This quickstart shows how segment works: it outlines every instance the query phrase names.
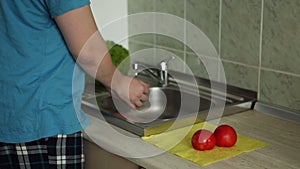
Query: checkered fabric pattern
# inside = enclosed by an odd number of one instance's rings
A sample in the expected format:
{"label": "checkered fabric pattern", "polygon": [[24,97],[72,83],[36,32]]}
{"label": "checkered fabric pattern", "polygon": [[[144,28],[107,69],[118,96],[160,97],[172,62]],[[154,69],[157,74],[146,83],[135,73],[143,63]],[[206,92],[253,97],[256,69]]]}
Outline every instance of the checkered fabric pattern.
{"label": "checkered fabric pattern", "polygon": [[59,135],[52,137],[46,138],[31,142],[18,144],[14,144],[0,143],[0,169],[83,169],[84,158],[83,151],[83,136],[82,132],[66,135]]}

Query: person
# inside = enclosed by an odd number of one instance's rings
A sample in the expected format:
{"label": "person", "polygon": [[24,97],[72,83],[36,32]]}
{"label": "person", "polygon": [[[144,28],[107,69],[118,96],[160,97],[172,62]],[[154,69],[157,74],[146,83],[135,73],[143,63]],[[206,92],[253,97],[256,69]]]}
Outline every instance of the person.
{"label": "person", "polygon": [[103,39],[95,23],[91,9],[89,0],[0,0],[0,82],[0,90],[1,94],[0,105],[0,168],[39,168],[83,168],[84,157],[83,150],[82,132],[90,123],[89,119],[81,109],[81,102],[84,86],[85,73],[95,77],[115,94],[129,104],[133,108],[139,107],[148,99],[149,85],[137,79],[124,75],[113,65],[110,55]]}

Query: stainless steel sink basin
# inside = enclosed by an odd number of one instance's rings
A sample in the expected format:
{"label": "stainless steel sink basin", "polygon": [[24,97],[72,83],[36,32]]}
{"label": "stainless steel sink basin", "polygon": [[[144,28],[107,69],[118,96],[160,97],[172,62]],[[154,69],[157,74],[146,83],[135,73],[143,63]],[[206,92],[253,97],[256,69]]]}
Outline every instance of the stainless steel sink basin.
{"label": "stainless steel sink basin", "polygon": [[[83,98],[83,110],[93,116],[99,118],[119,127],[141,136],[150,135],[193,124],[200,121],[215,119],[225,116],[246,111],[252,108],[256,100],[257,94],[256,92],[232,86],[227,85],[201,78],[197,78],[197,86],[190,85],[190,76],[185,74],[172,72],[173,76],[175,74],[177,78],[175,84],[172,80],[167,87],[154,87],[150,88],[149,101],[145,103],[142,107],[136,110],[131,109],[128,105],[117,98],[111,96],[109,92],[102,90],[93,89],[93,84],[87,84],[85,94]],[[153,86],[158,86],[153,80],[146,76],[140,76],[141,80],[145,81]],[[220,90],[225,86],[227,91]],[[214,87],[210,86],[214,82]],[[98,116],[100,112],[103,116]],[[89,86],[92,86],[90,91]]]}
{"label": "stainless steel sink basin", "polygon": [[208,110],[211,105],[211,100],[207,98],[200,97],[194,94],[182,91],[177,88],[168,88],[154,87],[150,88],[149,101],[144,103],[144,105],[136,110],[132,109],[125,103],[116,98],[114,98],[110,95],[102,96],[97,97],[97,101],[99,106],[101,110],[123,118],[127,120],[132,122],[147,123],[157,119],[167,119],[176,118],[179,116],[183,117],[192,113],[197,113],[204,110]]}

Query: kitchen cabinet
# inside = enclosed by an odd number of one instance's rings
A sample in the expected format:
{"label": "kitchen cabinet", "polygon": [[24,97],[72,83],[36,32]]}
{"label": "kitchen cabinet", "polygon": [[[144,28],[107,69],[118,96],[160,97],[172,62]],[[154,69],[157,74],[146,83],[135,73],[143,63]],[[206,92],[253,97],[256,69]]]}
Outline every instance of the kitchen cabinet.
{"label": "kitchen cabinet", "polygon": [[97,145],[87,140],[84,140],[84,144],[85,164],[85,169],[139,169],[138,165],[126,159],[113,154],[108,152]]}

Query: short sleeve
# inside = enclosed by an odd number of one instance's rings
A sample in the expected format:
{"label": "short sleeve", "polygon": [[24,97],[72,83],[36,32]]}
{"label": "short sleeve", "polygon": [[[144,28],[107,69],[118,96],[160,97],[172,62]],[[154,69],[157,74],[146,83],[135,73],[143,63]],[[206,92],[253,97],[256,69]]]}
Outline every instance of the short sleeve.
{"label": "short sleeve", "polygon": [[90,0],[45,0],[47,6],[49,11],[50,16],[53,18],[57,16],[72,10],[75,9],[85,6],[90,4]]}

